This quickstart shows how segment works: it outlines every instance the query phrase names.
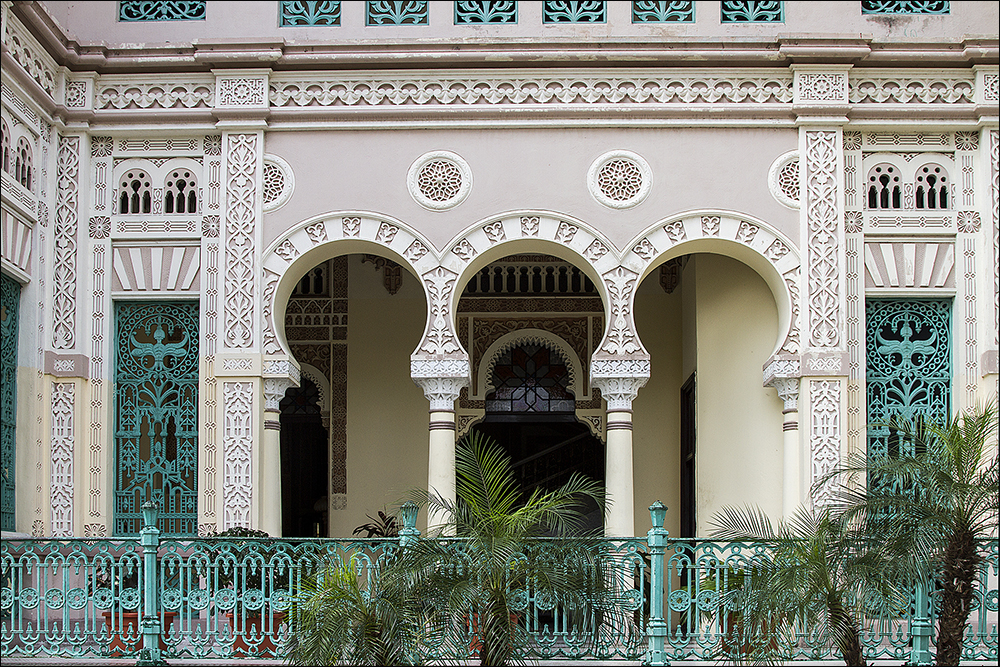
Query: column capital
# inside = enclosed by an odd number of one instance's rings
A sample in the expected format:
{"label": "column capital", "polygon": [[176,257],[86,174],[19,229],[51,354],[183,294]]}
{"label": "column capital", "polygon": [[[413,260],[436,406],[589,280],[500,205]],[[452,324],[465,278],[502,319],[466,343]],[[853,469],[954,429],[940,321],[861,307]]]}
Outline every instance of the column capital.
{"label": "column capital", "polygon": [[631,405],[637,394],[639,389],[646,384],[650,376],[650,360],[646,358],[618,359],[605,359],[592,359],[591,368],[591,383],[600,390],[608,405],[608,412],[631,410]]}
{"label": "column capital", "polygon": [[287,390],[292,387],[297,386],[289,377],[265,377],[263,380],[263,387],[265,402],[264,412],[280,412],[280,402],[284,397]]}
{"label": "column capital", "polygon": [[411,377],[416,384],[421,387],[430,403],[430,411],[454,411],[454,402],[458,397],[462,388],[470,385],[470,365],[467,359],[451,358],[439,359],[411,358]]}

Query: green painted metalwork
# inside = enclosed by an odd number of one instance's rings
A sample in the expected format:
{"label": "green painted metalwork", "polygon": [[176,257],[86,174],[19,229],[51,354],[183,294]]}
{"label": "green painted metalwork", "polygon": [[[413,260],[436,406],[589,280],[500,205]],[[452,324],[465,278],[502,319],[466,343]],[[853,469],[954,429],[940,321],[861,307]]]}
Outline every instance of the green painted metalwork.
{"label": "green painted metalwork", "polygon": [[177,20],[204,20],[206,16],[206,2],[202,0],[167,0],[161,1],[139,0],[119,0],[119,21],[126,22],[160,21]]}
{"label": "green painted metalwork", "polygon": [[150,499],[162,507],[158,526],[165,534],[192,535],[197,532],[197,483],[198,303],[193,302],[116,303],[115,413],[116,471],[114,529],[115,535],[136,535],[141,525],[140,508]]}
{"label": "green painted metalwork", "polygon": [[911,422],[924,421],[944,422],[950,415],[952,371],[951,352],[951,300],[869,300],[866,305],[866,368],[868,440],[868,454],[876,456],[896,456],[909,453],[908,443],[900,441],[885,424],[895,417]]}
{"label": "green painted metalwork", "polygon": [[279,27],[308,26],[339,26],[341,22],[341,0],[306,1],[302,0],[282,0],[279,4]]}
{"label": "green painted metalwork", "polygon": [[466,24],[504,23],[517,24],[517,6],[515,0],[456,0],[455,5],[455,25]]}
{"label": "green painted metalwork", "polygon": [[721,23],[743,23],[784,22],[784,3],[778,0],[722,0],[721,5]]}
{"label": "green painted metalwork", "polygon": [[[155,504],[144,506],[144,528],[141,539],[4,540],[0,546],[0,650],[4,657],[53,656],[104,659],[114,656],[140,658],[142,664],[156,664],[159,659],[279,658],[290,631],[287,615],[302,577],[318,568],[352,563],[364,581],[373,581],[391,566],[400,549],[420,538],[413,505],[401,513],[405,522],[400,538],[339,540],[315,539],[224,538],[163,539],[156,528]],[[750,573],[764,561],[767,543],[725,543],[669,538],[661,526],[666,509],[656,504],[650,508],[654,526],[645,538],[603,539],[594,544],[595,553],[613,566],[601,579],[588,609],[567,609],[540,590],[519,590],[512,598],[531,640],[522,660],[642,660],[661,665],[688,659],[717,660],[728,657],[735,601],[724,593],[751,584]],[[963,654],[965,660],[995,661],[997,656],[998,540],[978,543],[982,557]],[[866,618],[861,635],[868,660],[906,661],[917,636],[911,616],[899,618]],[[840,655],[803,622],[791,636],[778,638],[785,660],[835,661]],[[555,558],[560,552],[560,540],[537,539],[517,558]],[[444,655],[438,646],[422,645],[421,660],[468,661],[469,655]],[[460,556],[465,550],[465,540],[450,537],[441,542]],[[923,627],[933,633],[934,615]]]}
{"label": "green painted metalwork", "polygon": [[695,22],[695,4],[693,0],[632,0],[632,23],[690,22]]}
{"label": "green painted metalwork", "polygon": [[918,14],[950,14],[950,2],[946,0],[861,0],[862,15],[893,14],[897,15]]}
{"label": "green painted metalwork", "polygon": [[543,5],[543,24],[564,23],[602,23],[606,22],[607,9],[604,0],[544,0]]}
{"label": "green painted metalwork", "polygon": [[15,436],[16,424],[16,405],[17,355],[19,308],[21,287],[18,282],[4,274],[0,274],[0,530],[15,531],[15,491],[16,481],[15,466],[16,444]]}
{"label": "green painted metalwork", "polygon": [[429,12],[427,0],[366,0],[366,25],[370,26],[387,25],[429,25]]}

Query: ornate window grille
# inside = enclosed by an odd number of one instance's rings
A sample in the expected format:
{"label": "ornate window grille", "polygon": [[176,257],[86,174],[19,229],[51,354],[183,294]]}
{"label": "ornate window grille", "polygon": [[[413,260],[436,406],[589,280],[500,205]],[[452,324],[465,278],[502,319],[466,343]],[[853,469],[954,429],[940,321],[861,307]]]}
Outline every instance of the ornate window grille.
{"label": "ornate window grille", "polygon": [[572,413],[575,409],[575,400],[570,387],[570,379],[566,361],[556,352],[542,345],[526,343],[514,347],[501,354],[493,369],[492,376],[493,391],[486,396],[485,409],[490,413]]}
{"label": "ornate window grille", "polygon": [[943,423],[950,414],[952,372],[951,351],[951,300],[869,300],[866,305],[866,362],[867,423],[871,424],[868,433],[868,455],[894,457],[913,453],[912,446],[895,435],[895,431],[884,425],[894,418],[913,424],[930,421]]}
{"label": "ornate window grille", "polygon": [[118,212],[122,214],[151,213],[152,194],[151,181],[148,175],[143,170],[134,169],[126,172],[120,180],[118,199],[119,203]]}
{"label": "ornate window grille", "polygon": [[560,23],[606,23],[606,3],[602,0],[543,0],[543,23],[547,24]]}
{"label": "ornate window grille", "polygon": [[15,531],[15,450],[17,351],[19,301],[21,288],[20,284],[6,275],[0,274],[0,530]]}
{"label": "ornate window grille", "polygon": [[868,209],[900,209],[902,205],[902,191],[899,171],[892,165],[885,162],[874,167],[869,171],[867,189],[868,187],[867,205]]}
{"label": "ornate window grille", "polygon": [[861,0],[862,15],[895,14],[950,14],[950,2],[946,0]]}
{"label": "ornate window grille", "polygon": [[182,20],[204,20],[206,16],[206,2],[202,0],[171,0],[159,1],[137,0],[119,0],[119,21],[126,22],[155,21]]}
{"label": "ornate window grille", "polygon": [[776,0],[723,0],[721,4],[721,23],[741,23],[784,22],[784,11],[783,2]]}
{"label": "ornate window grille", "polygon": [[282,0],[279,4],[279,27],[308,26],[341,26],[341,0],[308,1],[298,0]]}
{"label": "ornate window grille", "polygon": [[170,172],[167,177],[164,198],[164,213],[196,213],[198,204],[197,181],[189,169],[178,169]]}
{"label": "ornate window grille", "polygon": [[454,3],[455,11],[455,24],[513,23],[517,24],[517,9],[515,0],[458,0]]}
{"label": "ornate window grille", "polygon": [[27,138],[21,137],[18,141],[15,156],[14,172],[13,176],[18,183],[30,191],[32,188],[32,150]]}
{"label": "ornate window grille", "polygon": [[197,535],[197,466],[199,353],[198,302],[121,302],[116,304],[115,407],[115,441],[116,447],[114,533],[118,535],[136,535],[141,527],[141,505],[151,499],[160,505],[159,528],[165,533],[179,535]]}
{"label": "ornate window grille", "polygon": [[370,26],[391,25],[429,25],[428,1],[424,0],[366,0],[366,25]]}
{"label": "ornate window grille", "polygon": [[923,166],[917,171],[915,181],[915,208],[920,209],[945,209],[949,208],[948,191],[948,175],[946,170],[939,165],[931,163]]}
{"label": "ornate window grille", "polygon": [[695,22],[695,6],[693,0],[632,0],[632,23],[690,22]]}
{"label": "ornate window grille", "polygon": [[291,296],[296,297],[330,296],[330,287],[328,279],[326,263],[321,263],[309,270],[300,280],[295,287]]}

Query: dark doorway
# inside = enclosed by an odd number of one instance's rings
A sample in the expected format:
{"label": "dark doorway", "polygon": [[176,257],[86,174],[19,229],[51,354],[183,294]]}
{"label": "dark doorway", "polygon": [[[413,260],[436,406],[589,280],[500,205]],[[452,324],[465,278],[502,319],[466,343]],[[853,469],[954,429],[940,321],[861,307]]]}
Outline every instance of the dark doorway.
{"label": "dark doorway", "polygon": [[[587,426],[577,421],[574,415],[528,415],[491,415],[473,428],[497,441],[511,456],[515,478],[520,486],[523,498],[527,498],[534,489],[554,490],[566,482],[574,471],[581,473],[603,483],[605,479],[605,447],[603,442],[591,434]],[[595,504],[580,508],[587,516],[586,531],[599,530],[603,527],[603,518]]]}
{"label": "dark doorway", "polygon": [[696,526],[695,505],[695,483],[696,439],[695,425],[696,421],[695,402],[696,389],[695,374],[693,373],[682,386],[680,392],[681,397],[680,414],[681,486],[680,537],[687,538],[695,537]]}
{"label": "dark doorway", "polygon": [[284,537],[326,537],[328,532],[327,507],[328,469],[328,433],[322,422],[318,388],[309,380],[302,378],[300,387],[289,389],[280,403],[280,434],[282,498],[282,532]]}

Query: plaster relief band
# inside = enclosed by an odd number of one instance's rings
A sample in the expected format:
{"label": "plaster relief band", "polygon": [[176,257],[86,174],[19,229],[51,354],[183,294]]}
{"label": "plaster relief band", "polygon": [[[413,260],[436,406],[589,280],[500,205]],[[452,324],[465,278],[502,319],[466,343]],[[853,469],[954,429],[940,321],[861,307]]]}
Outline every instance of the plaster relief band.
{"label": "plaster relief band", "polygon": [[791,421],[783,423],[783,431],[794,431],[798,430],[798,421]]}
{"label": "plaster relief band", "polygon": [[280,431],[280,421],[265,420],[264,425],[264,430],[269,430]]}

